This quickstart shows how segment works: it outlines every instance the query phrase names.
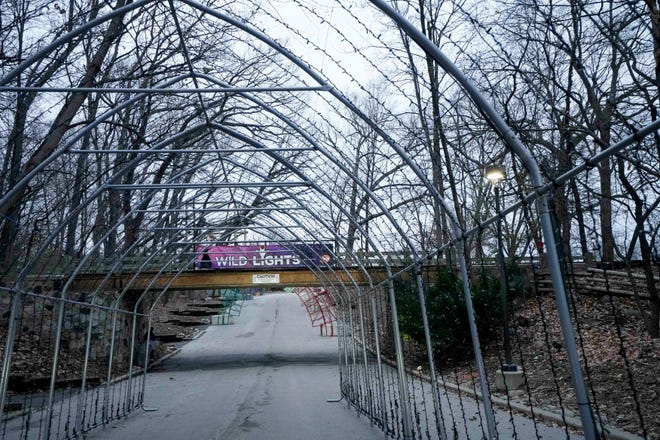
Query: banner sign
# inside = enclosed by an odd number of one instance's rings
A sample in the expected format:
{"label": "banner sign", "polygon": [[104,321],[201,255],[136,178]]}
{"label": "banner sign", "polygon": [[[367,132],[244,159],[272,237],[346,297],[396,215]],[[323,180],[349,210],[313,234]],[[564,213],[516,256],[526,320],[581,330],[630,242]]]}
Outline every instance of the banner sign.
{"label": "banner sign", "polygon": [[285,245],[275,244],[238,246],[198,246],[196,250],[197,254],[196,261],[197,269],[251,269],[298,268],[312,266],[324,267],[333,264],[331,250],[331,245],[325,245],[318,243],[308,244],[297,243]]}

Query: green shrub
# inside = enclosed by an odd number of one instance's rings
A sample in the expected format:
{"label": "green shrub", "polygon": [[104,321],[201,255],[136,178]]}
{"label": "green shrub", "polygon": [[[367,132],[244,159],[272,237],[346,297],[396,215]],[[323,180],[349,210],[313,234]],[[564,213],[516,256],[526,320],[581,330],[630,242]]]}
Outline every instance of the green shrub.
{"label": "green shrub", "polygon": [[[454,272],[445,268],[439,268],[434,283],[428,287],[425,298],[434,353],[441,358],[456,358],[471,353],[471,338],[468,321],[466,304],[464,300],[462,282]],[[472,298],[476,316],[478,330],[482,340],[495,335],[501,326],[501,304],[499,298],[499,280],[484,271],[478,275],[472,286],[473,292]],[[400,329],[403,337],[411,339],[421,344],[425,344],[422,318],[417,289],[413,276],[408,280],[395,280],[394,285]]]}

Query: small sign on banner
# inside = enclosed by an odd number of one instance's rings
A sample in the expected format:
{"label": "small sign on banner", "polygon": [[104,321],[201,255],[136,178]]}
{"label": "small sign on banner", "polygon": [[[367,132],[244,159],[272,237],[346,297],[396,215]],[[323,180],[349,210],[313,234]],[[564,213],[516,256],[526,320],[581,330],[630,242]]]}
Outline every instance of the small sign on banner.
{"label": "small sign on banner", "polygon": [[252,277],[253,280],[253,284],[276,284],[280,282],[280,279],[279,274],[253,274]]}

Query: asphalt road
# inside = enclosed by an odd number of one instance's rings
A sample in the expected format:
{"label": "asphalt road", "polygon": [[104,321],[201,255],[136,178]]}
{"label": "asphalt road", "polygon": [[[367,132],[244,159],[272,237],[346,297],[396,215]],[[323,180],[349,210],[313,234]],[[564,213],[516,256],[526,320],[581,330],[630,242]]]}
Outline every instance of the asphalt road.
{"label": "asphalt road", "polygon": [[[385,434],[345,403],[329,403],[326,399],[339,397],[339,383],[337,338],[321,337],[317,328],[312,328],[304,308],[294,294],[269,294],[245,303],[241,315],[230,325],[209,327],[204,335],[182,347],[182,351],[157,368],[147,376],[145,407],[154,411],[138,410],[127,418],[87,433],[87,439],[109,439],[201,440],[214,439],[305,440],[309,439],[338,440],[385,439]],[[537,432],[543,440],[568,438],[563,429],[540,424],[535,425],[527,418],[498,409],[496,417],[501,440],[516,438],[522,440],[537,438]],[[455,435],[459,438],[482,439],[477,402],[464,396],[461,400],[453,393],[443,393],[442,408],[453,408]],[[418,423],[434,424],[433,414],[426,414]],[[418,393],[417,397],[431,401],[431,396]],[[571,433],[570,439],[582,438]],[[423,425],[419,432],[427,432]],[[515,420],[515,431],[510,423]]]}
{"label": "asphalt road", "polygon": [[294,294],[271,294],[246,302],[241,314],[232,325],[209,327],[202,337],[185,345],[180,353],[170,359],[147,377],[145,407],[158,410],[147,412],[140,410],[127,418],[87,434],[87,439],[156,439],[160,440],[209,439],[277,439],[384,439],[383,432],[371,426],[367,418],[361,417],[344,403],[328,403],[326,399],[339,397],[337,338],[320,337],[318,329],[312,328],[304,308]]}

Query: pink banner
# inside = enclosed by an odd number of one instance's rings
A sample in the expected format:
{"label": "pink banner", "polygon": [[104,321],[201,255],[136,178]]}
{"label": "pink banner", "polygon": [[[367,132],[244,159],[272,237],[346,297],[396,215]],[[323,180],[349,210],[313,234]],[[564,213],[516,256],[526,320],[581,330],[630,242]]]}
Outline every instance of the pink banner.
{"label": "pink banner", "polygon": [[259,269],[292,268],[314,266],[323,267],[327,265],[332,265],[332,250],[330,245],[324,245],[319,243],[309,244],[296,243],[289,245],[270,244],[266,245],[232,246],[197,246],[197,268],[202,269]]}

